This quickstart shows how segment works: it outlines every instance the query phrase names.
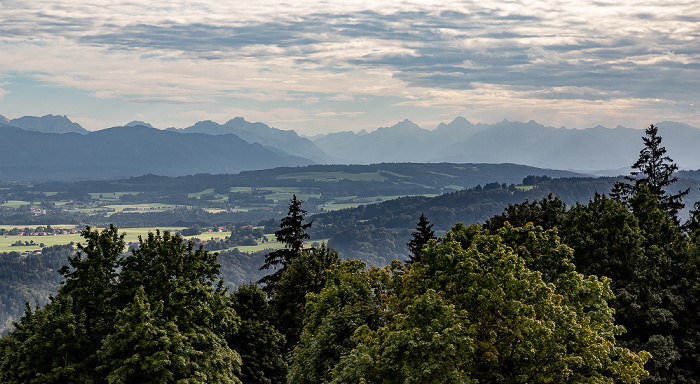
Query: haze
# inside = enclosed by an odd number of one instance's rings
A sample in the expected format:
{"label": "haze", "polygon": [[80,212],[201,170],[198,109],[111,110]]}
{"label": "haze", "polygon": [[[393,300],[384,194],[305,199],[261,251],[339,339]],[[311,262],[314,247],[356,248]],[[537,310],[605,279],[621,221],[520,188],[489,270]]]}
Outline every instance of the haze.
{"label": "haze", "polygon": [[3,0],[0,5],[0,114],[12,119],[26,115],[61,114],[91,130],[143,120],[159,128],[188,126],[199,120],[225,121],[236,116],[309,135],[344,130],[374,129],[408,119],[428,128],[461,115],[475,122],[493,123],[504,119],[524,121],[535,120],[546,125],[584,128],[598,125],[643,128],[655,121],[671,120],[700,127],[698,109],[700,82],[700,9],[695,1],[436,1],[429,2],[381,1],[294,1],[284,4],[268,1],[226,3],[212,0],[192,1],[101,1]]}

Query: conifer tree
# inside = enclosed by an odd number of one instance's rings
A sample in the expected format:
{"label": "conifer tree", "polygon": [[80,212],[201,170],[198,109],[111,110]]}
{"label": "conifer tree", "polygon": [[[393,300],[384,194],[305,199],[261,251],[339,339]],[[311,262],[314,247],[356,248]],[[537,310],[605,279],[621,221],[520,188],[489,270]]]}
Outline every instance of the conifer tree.
{"label": "conifer tree", "polygon": [[435,239],[434,231],[432,230],[433,224],[430,224],[426,217],[421,213],[416,229],[412,234],[413,239],[407,243],[410,253],[409,258],[406,262],[406,264],[412,264],[416,262],[422,262],[422,249],[431,239]]}
{"label": "conifer tree", "polygon": [[680,191],[675,194],[669,194],[665,189],[678,180],[673,174],[679,168],[666,153],[666,148],[661,146],[662,137],[658,135],[658,128],[652,124],[646,130],[643,139],[645,146],[640,152],[639,158],[632,167],[634,169],[629,176],[625,176],[626,182],[617,182],[611,192],[611,196],[619,201],[626,202],[632,196],[636,195],[640,190],[642,184],[646,185],[652,193],[658,197],[661,208],[678,224],[677,213],[685,207],[681,200],[690,190]]}
{"label": "conifer tree", "polygon": [[303,248],[303,241],[311,238],[306,231],[311,227],[312,222],[304,224],[304,219],[307,212],[301,208],[302,201],[297,199],[296,195],[294,195],[288,207],[289,208],[288,215],[282,219],[280,225],[281,229],[275,232],[275,236],[278,241],[284,244],[284,248],[268,253],[265,257],[265,262],[260,270],[268,269],[275,267],[275,272],[264,277],[257,282],[264,285],[263,290],[269,294],[273,291],[287,267],[292,261],[298,257]]}

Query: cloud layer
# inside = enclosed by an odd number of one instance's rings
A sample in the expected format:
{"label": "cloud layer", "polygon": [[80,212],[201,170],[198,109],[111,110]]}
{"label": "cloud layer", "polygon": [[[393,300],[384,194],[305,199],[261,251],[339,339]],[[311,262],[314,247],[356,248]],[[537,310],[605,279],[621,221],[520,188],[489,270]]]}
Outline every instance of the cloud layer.
{"label": "cloud layer", "polygon": [[[271,1],[231,4],[215,1],[149,1],[146,6],[134,1],[92,1],[6,0],[0,3],[0,72],[6,76],[28,77],[55,87],[85,91],[92,97],[137,105],[157,104],[159,113],[171,105],[173,114],[159,122],[175,124],[205,113],[214,116],[246,111],[250,117],[280,126],[313,132],[325,129],[355,129],[408,117],[431,124],[460,114],[477,121],[508,119],[533,119],[553,125],[580,126],[630,124],[676,119],[699,127],[700,51],[700,11],[694,1],[448,1],[421,2],[295,1],[281,5]],[[12,94],[0,79],[0,98],[12,102]],[[141,106],[138,112],[155,122],[159,117],[148,115],[149,108]],[[83,118],[95,118],[85,111]]]}

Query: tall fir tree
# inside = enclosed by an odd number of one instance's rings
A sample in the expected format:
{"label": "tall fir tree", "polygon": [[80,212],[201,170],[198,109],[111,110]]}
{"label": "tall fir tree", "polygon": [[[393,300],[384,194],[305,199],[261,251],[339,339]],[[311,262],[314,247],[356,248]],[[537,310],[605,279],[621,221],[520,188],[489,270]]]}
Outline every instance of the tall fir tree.
{"label": "tall fir tree", "polygon": [[666,153],[666,148],[661,146],[662,137],[658,135],[658,127],[651,124],[645,131],[643,139],[645,146],[640,152],[639,158],[631,168],[635,169],[625,178],[627,182],[616,182],[611,192],[611,197],[619,201],[625,202],[640,191],[642,184],[646,185],[652,193],[658,197],[661,208],[678,224],[678,212],[684,208],[682,201],[683,197],[689,193],[689,189],[684,191],[679,191],[675,194],[670,194],[665,190],[678,179],[673,174],[679,168]]}
{"label": "tall fir tree", "polygon": [[412,234],[413,239],[407,243],[408,248],[410,252],[409,259],[405,262],[409,265],[418,262],[422,262],[422,248],[432,239],[436,238],[433,229],[432,231],[433,224],[430,224],[426,217],[421,213],[416,229]]}
{"label": "tall fir tree", "polygon": [[262,289],[269,294],[273,292],[282,275],[291,262],[297,258],[303,249],[304,240],[311,239],[307,231],[311,226],[313,222],[304,223],[304,219],[307,212],[301,208],[302,201],[297,199],[296,195],[294,195],[289,205],[288,215],[281,220],[280,227],[281,229],[275,232],[275,236],[278,241],[284,244],[284,248],[268,253],[265,257],[265,261],[260,270],[276,268],[274,272],[262,278],[257,283],[266,285]]}

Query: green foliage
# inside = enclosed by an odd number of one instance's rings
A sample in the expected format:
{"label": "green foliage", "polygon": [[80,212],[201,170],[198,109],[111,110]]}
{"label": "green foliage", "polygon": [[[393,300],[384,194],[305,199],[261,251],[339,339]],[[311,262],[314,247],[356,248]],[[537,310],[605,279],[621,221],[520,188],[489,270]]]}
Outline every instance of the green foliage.
{"label": "green foliage", "polygon": [[[168,315],[163,300],[151,305],[143,287],[139,287],[132,303],[123,310],[118,311],[116,330],[106,337],[98,354],[102,365],[96,369],[106,374],[107,382],[116,384],[141,383],[184,382],[191,383],[240,383],[237,374],[241,361],[238,354],[230,349],[225,340],[210,327],[184,321],[180,318]],[[201,305],[197,309],[203,309]]]}
{"label": "green foliage", "polygon": [[325,288],[317,294],[309,295],[301,340],[292,353],[288,382],[293,383],[316,383],[327,382],[331,379],[334,367],[339,363],[340,359],[354,348],[357,342],[351,338],[357,327],[366,326],[374,330],[380,325],[381,317],[380,300],[373,288],[375,277],[365,270],[365,264],[357,260],[347,260],[341,264],[330,267]]}
{"label": "green foliage", "polygon": [[541,226],[546,229],[557,228],[561,227],[561,222],[566,211],[566,204],[558,197],[550,193],[546,197],[530,202],[526,199],[523,203],[509,204],[503,213],[492,217],[485,222],[484,227],[494,233],[499,229],[503,227],[505,222],[507,222],[514,226],[523,226],[528,223],[532,223],[537,226]]}
{"label": "green foliage", "polygon": [[238,287],[231,295],[231,306],[241,318],[240,326],[236,332],[227,336],[228,345],[234,346],[242,359],[241,381],[246,384],[264,384],[281,383],[285,380],[287,365],[283,355],[285,341],[284,337],[272,324],[272,314],[265,294],[257,285],[247,284]]}
{"label": "green foliage", "polygon": [[680,231],[678,227],[662,208],[656,195],[643,183],[637,193],[628,201],[632,211],[617,201],[598,195],[586,205],[577,205],[568,212],[564,221],[562,232],[566,243],[574,249],[574,259],[578,270],[585,274],[611,277],[615,299],[610,302],[616,313],[616,320],[628,330],[617,339],[619,345],[635,350],[643,349],[650,352],[653,357],[647,365],[650,375],[647,382],[670,383],[695,382],[700,375],[694,356],[698,356],[699,346],[697,312],[693,307],[698,299],[698,291],[694,289],[698,276],[691,257],[694,247]]}
{"label": "green foliage", "polygon": [[323,244],[319,247],[303,250],[298,257],[289,266],[272,292],[270,303],[273,324],[286,337],[286,349],[290,351],[298,341],[301,333],[305,310],[307,294],[320,292],[326,284],[327,276],[327,271],[332,265],[340,263],[340,259],[336,251]]}
{"label": "green foliage", "polygon": [[64,265],[68,257],[74,253],[74,248],[70,245],[56,245],[43,248],[40,254],[22,255],[18,252],[0,253],[0,335],[10,331],[13,327],[12,322],[18,321],[23,314],[26,302],[43,306],[47,302],[50,295],[56,293],[63,276],[55,272]]}
{"label": "green foliage", "polygon": [[[494,236],[477,226],[465,227],[459,223],[453,230],[424,249],[424,261],[406,269],[396,263],[381,270],[364,271],[356,266],[336,267],[329,277],[327,287],[309,300],[303,338],[294,353],[295,359],[289,375],[296,382],[375,382],[398,383],[479,382],[523,383],[528,382],[637,382],[645,373],[643,366],[649,356],[646,352],[635,353],[615,345],[615,337],[624,330],[614,323],[613,311],[606,303],[613,297],[608,280],[577,274],[571,261],[573,252],[561,243],[555,231],[532,227],[516,228],[507,225]],[[338,311],[350,320],[356,308],[374,308],[381,317],[376,321],[339,321]],[[340,282],[360,282],[354,285]],[[367,291],[365,295],[351,293]]]}
{"label": "green foliage", "polygon": [[227,345],[224,335],[228,332],[235,333],[239,319],[229,304],[221,280],[217,283],[219,268],[215,255],[199,249],[195,250],[191,242],[185,243],[181,237],[158,232],[141,241],[141,247],[124,257],[120,256],[124,246],[123,238],[113,226],[101,232],[87,229],[82,233],[87,243],[78,245],[78,252],[61,271],[66,279],[56,296],[43,308],[32,311],[29,307],[13,332],[0,341],[0,381],[12,383],[75,382],[146,383],[159,382],[218,383],[237,383],[241,357]]}
{"label": "green foliage", "polygon": [[90,331],[85,326],[85,315],[74,311],[74,302],[72,296],[59,296],[52,300],[45,308],[34,311],[27,305],[25,313],[17,324],[12,332],[0,339],[0,382],[9,384],[32,383],[47,383],[95,382],[95,376],[82,363],[81,357],[86,355],[81,343],[88,339]]}

